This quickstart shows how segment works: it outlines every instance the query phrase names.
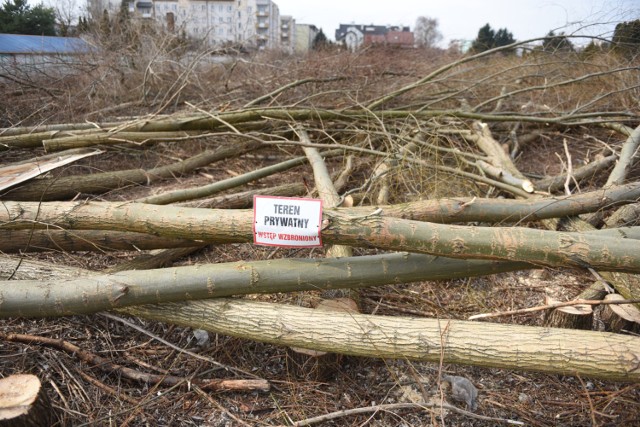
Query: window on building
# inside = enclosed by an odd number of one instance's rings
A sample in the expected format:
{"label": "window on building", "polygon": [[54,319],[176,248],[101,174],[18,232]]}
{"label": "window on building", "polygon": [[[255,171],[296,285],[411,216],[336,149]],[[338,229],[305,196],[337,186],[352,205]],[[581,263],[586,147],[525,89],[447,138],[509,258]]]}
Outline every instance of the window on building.
{"label": "window on building", "polygon": [[223,28],[219,28],[218,33],[220,34],[218,35],[222,35],[224,34],[224,30]]}
{"label": "window on building", "polygon": [[253,7],[249,6],[247,8],[248,13],[251,14],[252,12],[252,8]]}
{"label": "window on building", "polygon": [[231,17],[227,17],[227,23],[231,23]]}
{"label": "window on building", "polygon": [[218,9],[220,13],[221,12],[223,11],[223,5],[219,5]]}
{"label": "window on building", "polygon": [[223,17],[219,17],[219,23],[223,23],[224,21]]}

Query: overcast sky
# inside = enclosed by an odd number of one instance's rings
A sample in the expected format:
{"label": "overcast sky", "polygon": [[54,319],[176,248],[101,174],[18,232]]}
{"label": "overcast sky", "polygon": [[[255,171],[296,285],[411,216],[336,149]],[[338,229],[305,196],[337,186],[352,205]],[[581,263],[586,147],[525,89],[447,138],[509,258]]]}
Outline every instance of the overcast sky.
{"label": "overcast sky", "polygon": [[386,1],[358,0],[274,0],[279,7],[281,14],[294,16],[297,23],[309,23],[321,28],[330,39],[334,38],[335,31],[339,24],[409,25],[413,29],[417,16],[426,16],[438,19],[440,30],[444,37],[442,44],[445,48],[452,39],[474,39],[477,35],[479,28],[488,23],[495,29],[506,27],[518,41],[543,36],[550,30],[573,32],[580,26],[602,23],[609,24],[589,27],[589,35],[604,35],[610,37],[616,22],[640,18],[640,0],[434,0],[396,0]]}

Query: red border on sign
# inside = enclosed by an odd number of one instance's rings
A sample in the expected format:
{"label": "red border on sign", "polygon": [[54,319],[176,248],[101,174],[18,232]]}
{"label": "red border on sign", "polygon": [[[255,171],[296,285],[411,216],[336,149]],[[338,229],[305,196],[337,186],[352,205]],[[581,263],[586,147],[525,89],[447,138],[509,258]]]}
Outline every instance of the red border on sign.
{"label": "red border on sign", "polygon": [[253,206],[253,217],[252,230],[254,237],[254,245],[256,240],[256,232],[255,228],[256,222],[256,199],[260,198],[275,199],[291,200],[312,201],[318,201],[320,204],[320,213],[318,221],[318,238],[319,242],[318,245],[309,246],[291,245],[278,244],[260,243],[259,246],[269,246],[289,248],[301,248],[322,247],[322,236],[321,232],[322,228],[322,219],[323,203],[321,199],[316,199],[297,197],[272,196],[258,195],[254,195]]}

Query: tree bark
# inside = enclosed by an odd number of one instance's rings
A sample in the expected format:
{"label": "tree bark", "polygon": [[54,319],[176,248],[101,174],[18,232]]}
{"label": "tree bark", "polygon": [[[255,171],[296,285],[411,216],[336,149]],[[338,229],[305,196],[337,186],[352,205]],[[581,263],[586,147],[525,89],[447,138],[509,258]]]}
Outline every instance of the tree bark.
{"label": "tree bark", "polygon": [[[150,270],[130,271],[57,280],[50,279],[10,280],[0,281],[0,318],[17,316],[30,317],[40,317],[84,314],[131,305],[228,296],[252,293],[265,293],[352,288],[427,280],[437,280],[490,274],[521,269],[533,268],[531,264],[457,260],[418,254],[395,253],[381,255],[334,259],[284,259],[264,261],[224,263]],[[5,278],[13,274],[16,268],[27,268],[28,264],[12,258],[5,263],[0,262],[0,271]]]}
{"label": "tree bark", "polygon": [[[584,213],[593,212],[613,206],[631,203],[640,197],[640,182],[628,184],[569,196],[555,196],[516,200],[508,199],[470,198],[446,198],[435,200],[422,200],[408,203],[384,206],[380,206],[385,216],[441,223],[481,222],[486,223],[511,223],[525,221],[532,221],[578,215]],[[355,207],[343,211],[350,215],[366,215],[372,211],[372,207]]]}
{"label": "tree bark", "polygon": [[[586,179],[594,177],[600,172],[606,169],[615,163],[617,159],[617,155],[614,154],[575,169],[572,175],[573,179],[579,182]],[[561,175],[544,178],[535,182],[535,188],[541,191],[545,191],[551,193],[561,190],[565,184],[567,177],[565,173]]]}
{"label": "tree bark", "polygon": [[53,250],[70,252],[79,251],[110,251],[123,250],[127,251],[150,250],[164,248],[180,248],[201,245],[203,241],[169,238],[142,233],[100,230],[77,230],[73,231],[57,230],[0,230],[0,251],[5,253],[28,252],[35,252]]}
{"label": "tree bark", "polygon": [[558,374],[575,375],[618,381],[640,382],[640,338],[608,333],[453,320],[379,316],[350,313],[339,313],[266,303],[232,299],[221,299],[129,308],[125,310],[129,314],[223,334],[275,344],[360,356],[403,359],[535,371]]}
{"label": "tree bark", "polygon": [[[476,227],[438,224],[383,217],[377,213],[361,217],[325,212],[326,227],[321,231],[325,243],[423,253],[456,258],[472,258],[516,261],[556,267],[597,268],[609,271],[640,272],[640,255],[635,241],[585,233],[570,233],[539,230],[517,227]],[[0,214],[0,229],[19,229],[56,226],[66,229],[90,229],[94,228],[141,232],[178,238],[199,239],[204,241],[224,243],[252,241],[252,212],[196,209],[133,203],[59,202],[42,203],[28,202],[5,202]]]}

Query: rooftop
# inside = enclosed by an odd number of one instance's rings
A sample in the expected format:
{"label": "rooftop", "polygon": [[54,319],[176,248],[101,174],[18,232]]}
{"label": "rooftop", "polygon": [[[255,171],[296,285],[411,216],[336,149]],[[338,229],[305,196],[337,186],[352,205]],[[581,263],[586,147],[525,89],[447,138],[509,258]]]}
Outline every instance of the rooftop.
{"label": "rooftop", "polygon": [[92,47],[82,39],[75,37],[36,36],[34,35],[0,34],[0,54],[63,54],[84,53],[89,51]]}

